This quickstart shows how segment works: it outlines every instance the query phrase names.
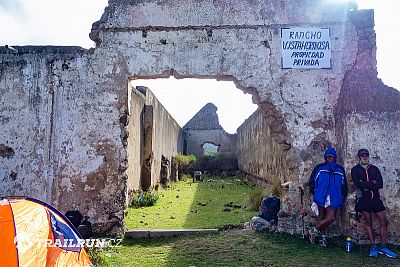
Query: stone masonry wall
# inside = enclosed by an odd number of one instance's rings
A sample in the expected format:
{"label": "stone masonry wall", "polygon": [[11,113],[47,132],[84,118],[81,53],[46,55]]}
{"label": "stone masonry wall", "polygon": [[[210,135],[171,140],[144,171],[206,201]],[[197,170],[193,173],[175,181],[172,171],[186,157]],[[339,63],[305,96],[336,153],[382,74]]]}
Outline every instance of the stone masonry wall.
{"label": "stone masonry wall", "polygon": [[217,107],[211,103],[207,103],[204,107],[193,116],[183,127],[185,135],[185,139],[187,144],[186,150],[186,154],[190,155],[191,154],[198,157],[203,155],[203,145],[206,143],[211,143],[218,146],[218,153],[226,153],[235,154],[235,149],[236,135],[227,133],[219,123],[219,120],[217,112]]}
{"label": "stone masonry wall", "polygon": [[170,169],[172,157],[179,153],[183,153],[183,133],[181,128],[177,122],[172,117],[149,89],[147,92],[147,104],[153,106],[153,139],[153,149],[152,149],[154,157],[152,163],[152,179],[151,184],[154,185],[160,182],[160,174],[161,170],[162,156],[169,160],[169,172]]}
{"label": "stone masonry wall", "polygon": [[[277,181],[284,183],[293,180],[297,177],[293,177],[293,165],[287,151],[291,148],[290,144],[283,143],[272,136],[278,134],[279,129],[278,125],[280,118],[268,117],[267,112],[259,107],[237,130],[236,153],[238,161],[238,166],[240,170],[245,172],[255,182],[263,185],[268,184],[272,184]],[[287,133],[284,131],[280,133],[283,141],[288,139]]]}
{"label": "stone masonry wall", "polygon": [[0,144],[14,153],[0,157],[0,166],[1,195],[23,195],[37,198],[53,205],[62,212],[76,208],[90,217],[96,232],[118,232],[121,228],[125,202],[126,178],[124,172],[125,168],[126,150],[123,141],[124,134],[120,119],[126,111],[126,78],[121,85],[118,75],[112,67],[106,67],[99,61],[92,61],[90,52],[76,47],[15,47],[19,53],[11,53],[6,49],[0,50],[0,71],[1,127]]}
{"label": "stone masonry wall", "polygon": [[132,198],[134,193],[140,188],[141,167],[144,159],[144,116],[146,101],[146,93],[141,91],[137,90],[128,83],[129,114],[128,115],[129,121],[127,125],[128,133],[128,141],[127,151],[128,157],[128,167],[126,171],[126,174],[128,178],[127,185],[127,190],[128,192],[126,201],[129,203]]}
{"label": "stone masonry wall", "polygon": [[[171,158],[177,154],[182,153],[183,145],[183,137],[182,130],[178,124],[171,116],[148,88],[140,86],[139,90],[128,85],[130,92],[129,97],[130,101],[128,130],[129,134],[128,145],[128,168],[126,172],[128,179],[128,202],[133,197],[133,193],[143,187],[144,179],[149,179],[149,186],[153,186],[160,182],[161,160],[163,155],[171,164]],[[150,123],[151,131],[147,132],[152,136],[146,136],[145,123],[146,113],[151,110],[151,119]],[[140,170],[145,167],[146,159],[151,155],[151,161],[148,176]],[[150,144],[145,143],[150,140]],[[144,149],[147,144],[148,148]]]}
{"label": "stone masonry wall", "polygon": [[203,155],[203,150],[202,146],[206,143],[211,143],[219,147],[218,152],[221,153],[226,153],[235,154],[235,145],[236,137],[234,134],[230,134],[226,132],[222,129],[223,130],[189,130],[185,131],[185,138],[187,141],[187,154],[190,155],[200,156]]}
{"label": "stone masonry wall", "polygon": [[[81,208],[95,219],[97,230],[119,229],[126,205],[127,179],[125,172],[127,165],[127,136],[124,122],[128,111],[127,83],[128,79],[167,77],[171,75],[180,78],[188,77],[233,80],[240,89],[253,94],[253,100],[272,118],[279,118],[276,124],[270,121],[271,138],[283,148],[290,147],[282,158],[292,160],[289,177],[294,177],[281,207],[288,216],[282,230],[297,232],[299,202],[298,186],[304,186],[314,165],[322,160],[321,155],[326,145],[335,145],[342,151],[350,151],[359,144],[344,141],[348,133],[342,131],[344,124],[350,125],[358,137],[365,127],[353,118],[363,116],[362,123],[367,115],[359,110],[345,111],[337,100],[350,91],[344,80],[357,70],[369,70],[376,79],[376,51],[373,27],[373,12],[356,10],[347,4],[320,0],[244,0],[211,0],[133,1],[111,0],[100,21],[94,23],[90,36],[96,43],[96,49],[86,50],[75,48],[17,47],[18,53],[5,48],[0,49],[1,130],[0,141],[0,177],[2,194],[15,193],[27,193],[50,202],[63,211],[73,207]],[[281,69],[281,27],[302,27],[330,28],[332,59],[332,69]],[[385,111],[370,109],[376,120],[381,119],[388,133],[397,130],[396,109]],[[382,158],[386,151],[385,143],[379,142],[373,151]],[[395,168],[392,158],[383,174],[389,178]],[[383,193],[386,199],[396,194],[385,187]],[[391,215],[399,213],[391,203],[388,210]],[[379,136],[383,131],[371,131],[372,136]],[[375,98],[380,99],[382,95],[379,90]]]}

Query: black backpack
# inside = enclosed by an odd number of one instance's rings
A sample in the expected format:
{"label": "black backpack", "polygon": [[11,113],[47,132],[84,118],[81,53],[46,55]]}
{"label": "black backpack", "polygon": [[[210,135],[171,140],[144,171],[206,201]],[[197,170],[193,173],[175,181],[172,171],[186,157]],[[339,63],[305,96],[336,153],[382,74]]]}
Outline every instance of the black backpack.
{"label": "black backpack", "polygon": [[81,224],[83,220],[83,216],[82,215],[78,210],[73,210],[75,211],[67,211],[65,215],[69,220],[76,228]]}
{"label": "black backpack", "polygon": [[75,210],[73,211],[67,211],[65,215],[78,231],[84,240],[85,239],[90,238],[92,235],[92,226],[90,222],[88,221],[88,217],[86,216],[84,217],[79,211]]}
{"label": "black backpack", "polygon": [[83,239],[87,239],[91,237],[93,233],[92,232],[92,226],[90,222],[86,219],[78,226],[78,228],[77,229],[81,235]]}
{"label": "black backpack", "polygon": [[259,217],[271,222],[273,221],[273,222],[276,226],[278,221],[278,217],[277,215],[280,209],[280,199],[277,197],[272,196],[270,197],[264,197],[259,208]]}

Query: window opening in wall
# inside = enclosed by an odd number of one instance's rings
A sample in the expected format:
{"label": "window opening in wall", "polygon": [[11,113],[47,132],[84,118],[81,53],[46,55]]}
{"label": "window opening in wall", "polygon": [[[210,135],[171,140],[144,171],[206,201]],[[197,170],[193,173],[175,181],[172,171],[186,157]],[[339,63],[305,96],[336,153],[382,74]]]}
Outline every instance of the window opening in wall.
{"label": "window opening in wall", "polygon": [[207,142],[202,145],[203,153],[203,155],[214,155],[218,153],[219,146],[212,143],[209,143]]}

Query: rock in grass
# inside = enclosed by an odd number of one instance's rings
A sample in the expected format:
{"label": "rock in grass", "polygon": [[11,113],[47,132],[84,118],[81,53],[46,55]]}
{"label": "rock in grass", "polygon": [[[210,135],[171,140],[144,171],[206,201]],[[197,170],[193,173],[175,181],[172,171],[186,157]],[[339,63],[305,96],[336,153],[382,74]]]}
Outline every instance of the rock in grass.
{"label": "rock in grass", "polygon": [[229,208],[224,208],[223,211],[226,212],[231,212],[231,209]]}
{"label": "rock in grass", "polygon": [[171,216],[170,219],[175,219],[175,217]]}

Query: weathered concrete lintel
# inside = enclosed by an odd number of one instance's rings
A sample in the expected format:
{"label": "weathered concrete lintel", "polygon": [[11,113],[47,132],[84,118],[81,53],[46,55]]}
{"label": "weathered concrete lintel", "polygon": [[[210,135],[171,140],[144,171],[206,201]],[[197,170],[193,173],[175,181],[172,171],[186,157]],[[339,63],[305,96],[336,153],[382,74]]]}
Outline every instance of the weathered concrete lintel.
{"label": "weathered concrete lintel", "polygon": [[4,46],[0,47],[0,54],[86,54],[89,50],[86,49],[78,46],[49,46],[45,45],[41,46],[33,46],[30,45],[26,46],[7,46],[9,47]]}
{"label": "weathered concrete lintel", "polygon": [[[227,25],[198,25],[180,26],[152,26],[130,27],[118,27],[102,28],[101,31],[108,32],[121,32],[144,31],[150,31],[159,32],[163,31],[170,32],[180,31],[184,31],[201,30],[199,31],[208,30],[248,30],[271,29],[279,29],[286,27],[293,27],[293,24],[266,24],[244,25],[246,24],[240,25],[231,25],[227,24]],[[312,25],[316,27],[321,26],[325,26],[328,24],[333,26],[336,25],[342,25],[342,22],[330,22],[328,23],[315,23]]]}

